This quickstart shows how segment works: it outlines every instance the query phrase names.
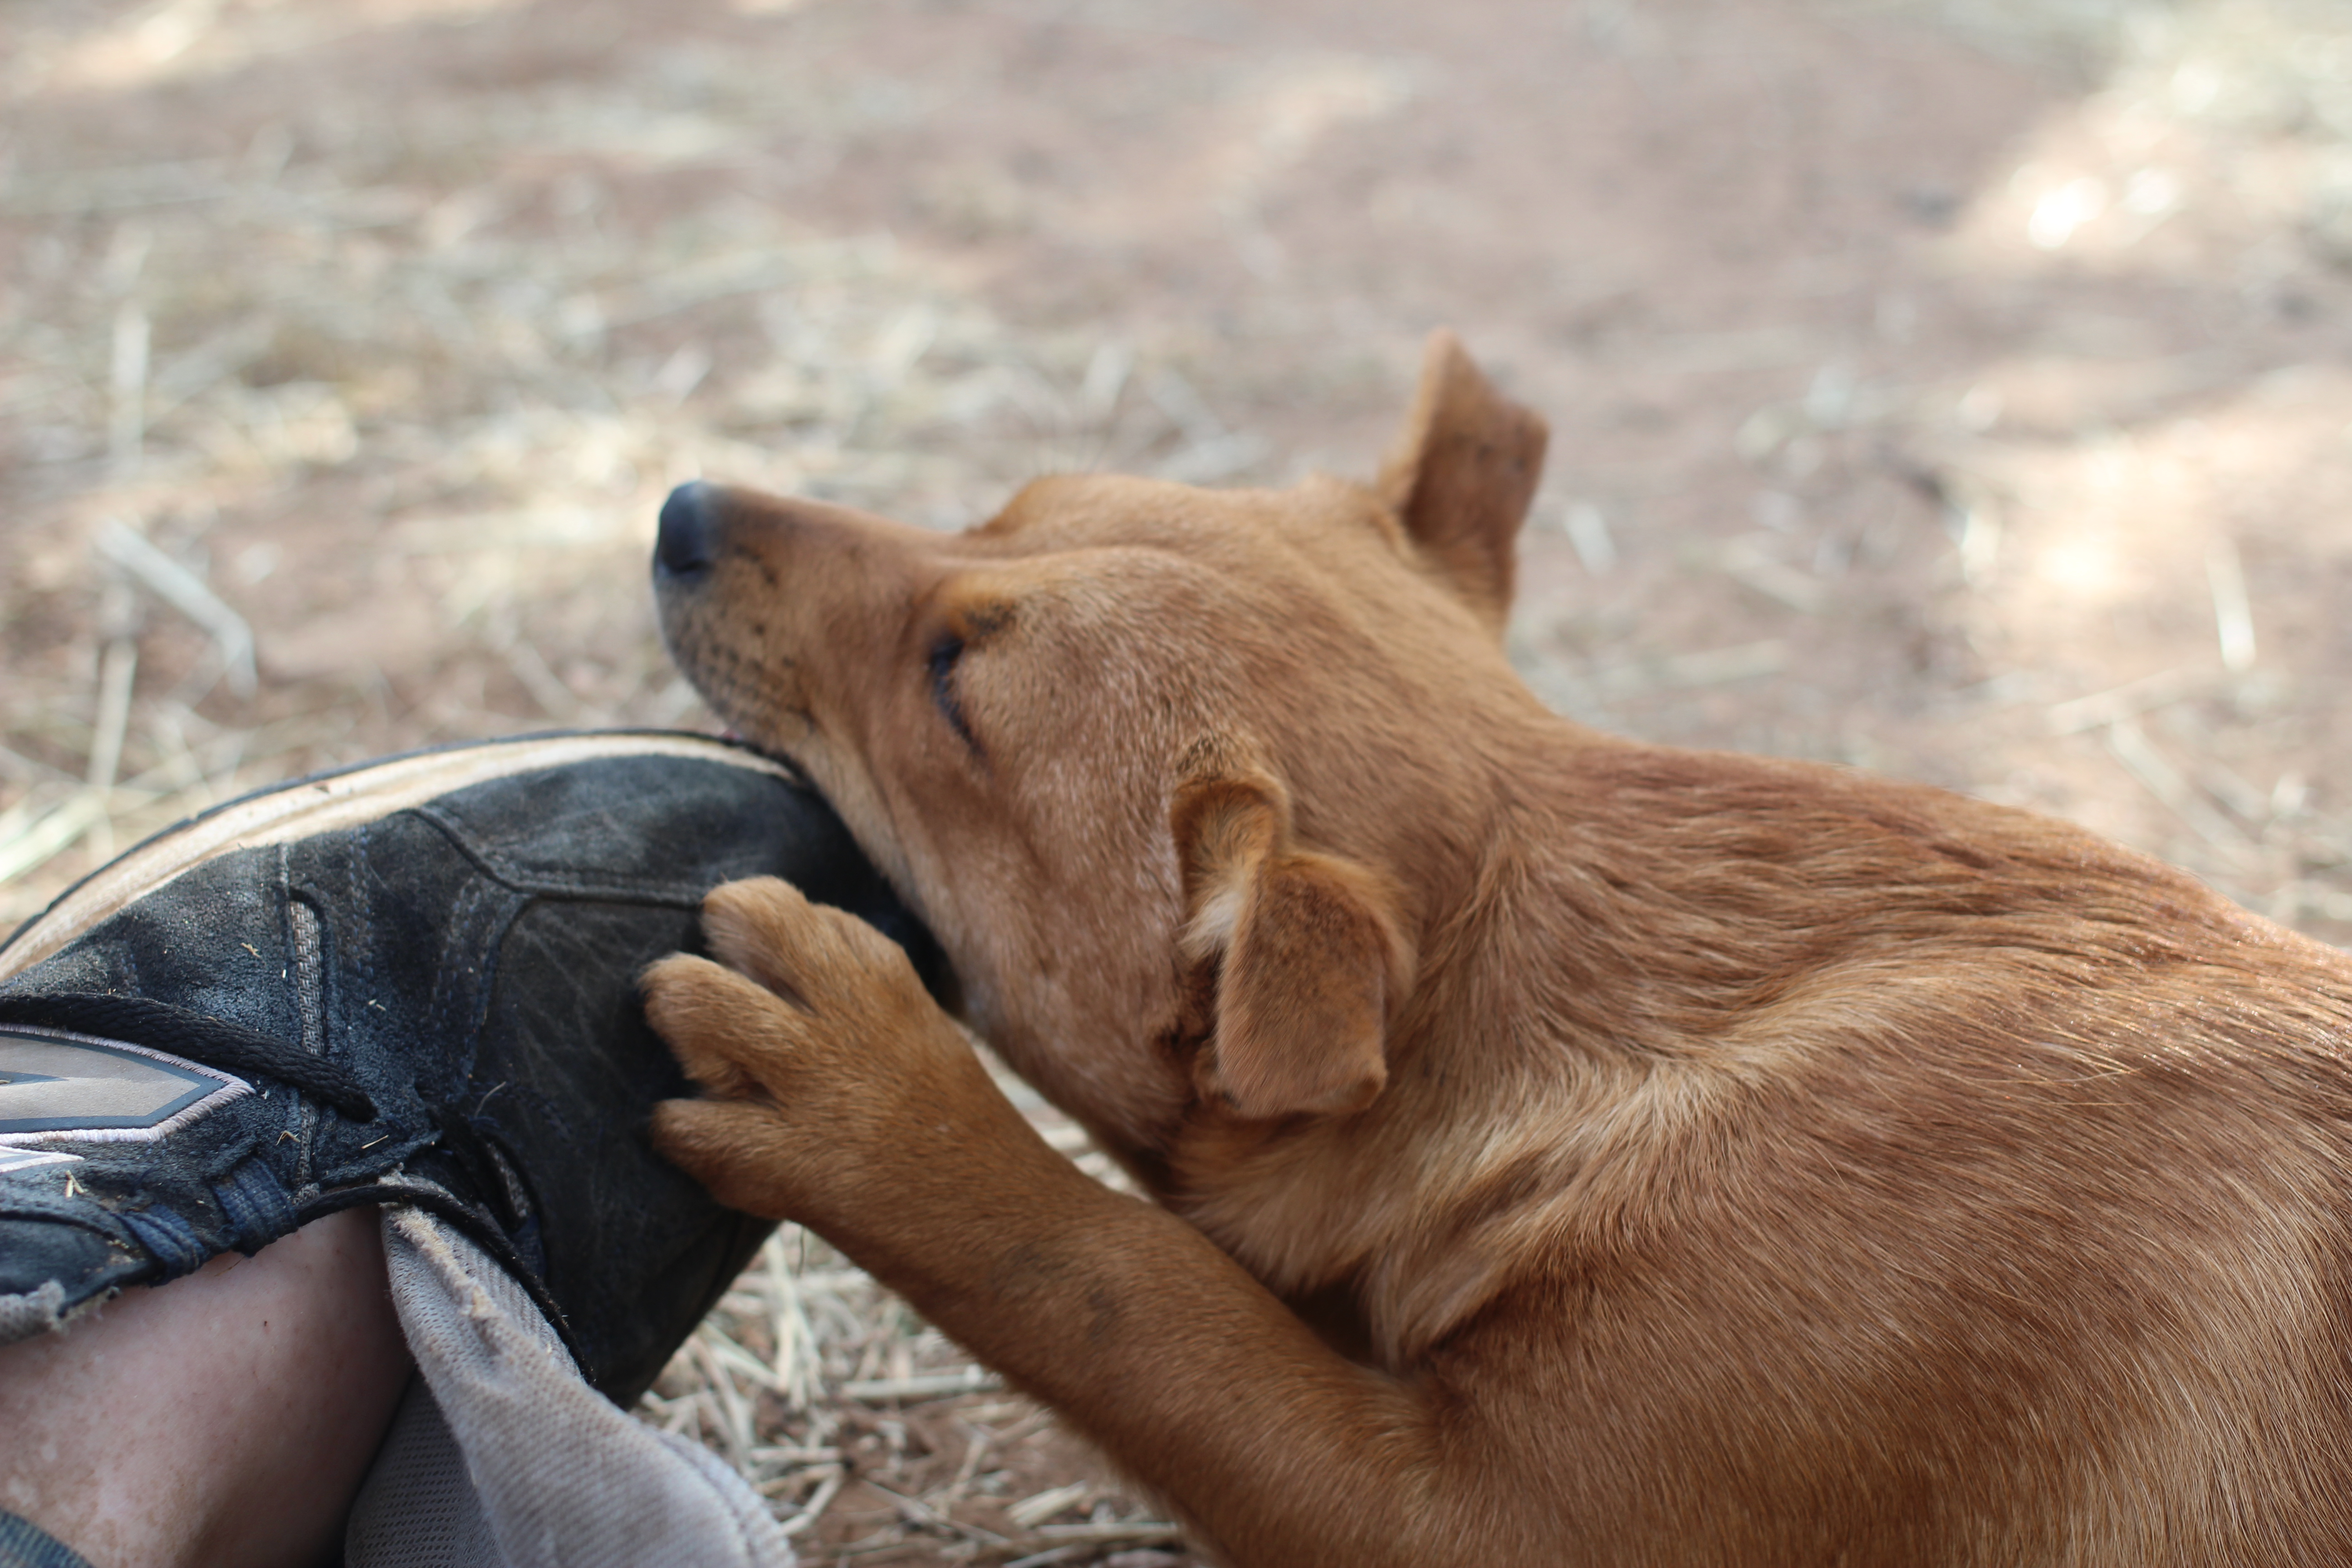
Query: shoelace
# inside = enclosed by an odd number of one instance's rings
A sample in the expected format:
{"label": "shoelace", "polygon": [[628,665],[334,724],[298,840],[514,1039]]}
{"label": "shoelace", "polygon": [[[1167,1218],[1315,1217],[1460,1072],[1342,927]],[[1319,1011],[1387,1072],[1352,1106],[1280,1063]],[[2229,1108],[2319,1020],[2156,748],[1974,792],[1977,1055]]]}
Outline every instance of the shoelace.
{"label": "shoelace", "polygon": [[142,1045],[243,1077],[266,1076],[309,1094],[357,1121],[374,1121],[377,1109],[357,1079],[341,1066],[241,1025],[150,998],[104,994],[58,993],[0,997],[0,1023],[53,1028]]}

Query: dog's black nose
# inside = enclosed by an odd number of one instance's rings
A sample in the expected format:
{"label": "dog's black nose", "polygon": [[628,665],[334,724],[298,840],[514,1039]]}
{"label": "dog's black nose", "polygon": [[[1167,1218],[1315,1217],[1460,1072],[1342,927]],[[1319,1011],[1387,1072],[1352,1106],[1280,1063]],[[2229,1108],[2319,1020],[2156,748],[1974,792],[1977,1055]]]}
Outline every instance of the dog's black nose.
{"label": "dog's black nose", "polygon": [[659,515],[659,528],[655,555],[656,573],[669,577],[685,578],[706,574],[717,562],[718,496],[712,487],[699,480],[678,485],[667,497]]}

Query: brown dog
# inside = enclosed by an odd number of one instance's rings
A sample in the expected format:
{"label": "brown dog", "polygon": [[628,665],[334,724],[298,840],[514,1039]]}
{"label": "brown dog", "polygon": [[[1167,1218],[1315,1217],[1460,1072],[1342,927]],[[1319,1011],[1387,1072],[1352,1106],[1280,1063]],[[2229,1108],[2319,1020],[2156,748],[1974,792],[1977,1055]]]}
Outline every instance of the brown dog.
{"label": "brown dog", "polygon": [[813,1225],[979,1356],[1051,1404],[1178,1508],[1205,1549],[1237,1565],[2352,1563],[2352,966],[2338,953],[2247,914],[2179,873],[2063,825],[1924,788],[1814,766],[1620,742],[1554,717],[1516,679],[1496,646],[1546,432],[1440,336],[1403,441],[1378,483],[1228,492],[1094,476],[1038,481],[976,531],[946,537],[820,504],[692,488],[667,508],[656,573],[678,661],[734,725],[805,767],[951,956],[972,1025],[1159,1197],[1155,1207],[1096,1185],[1031,1132],[886,941],[771,880],[722,887],[706,912],[719,963],[674,957],[647,976],[654,1019],[710,1098],[661,1108],[660,1143],[730,1205]]}

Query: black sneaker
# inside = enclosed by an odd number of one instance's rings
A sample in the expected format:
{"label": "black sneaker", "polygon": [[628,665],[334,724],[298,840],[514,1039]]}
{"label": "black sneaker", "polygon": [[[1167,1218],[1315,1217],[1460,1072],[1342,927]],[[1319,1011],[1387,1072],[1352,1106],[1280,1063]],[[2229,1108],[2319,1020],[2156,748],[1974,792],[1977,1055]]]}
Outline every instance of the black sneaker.
{"label": "black sneaker", "polygon": [[652,1151],[644,1131],[653,1103],[691,1090],[641,1014],[635,977],[655,957],[698,945],[698,901],[719,880],[772,873],[866,919],[908,945],[929,977],[943,975],[936,949],[860,855],[832,811],[779,764],[727,743],[672,733],[538,736],[417,753],[288,784],[232,803],[161,834],[87,879],[0,946],[0,1344],[57,1324],[123,1286],[174,1279],[230,1247],[249,1254],[319,1215],[353,1205],[408,1202],[448,1219],[498,1259],[530,1291],[600,1391],[632,1403],[767,1235],[768,1224],[722,1208]]}

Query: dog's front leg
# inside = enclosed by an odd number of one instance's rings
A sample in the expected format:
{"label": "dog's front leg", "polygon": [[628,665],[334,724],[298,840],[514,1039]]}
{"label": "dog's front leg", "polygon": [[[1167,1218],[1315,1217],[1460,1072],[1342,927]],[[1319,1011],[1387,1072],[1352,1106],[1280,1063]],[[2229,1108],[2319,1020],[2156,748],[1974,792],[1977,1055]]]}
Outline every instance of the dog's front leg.
{"label": "dog's front leg", "polygon": [[731,1206],[811,1225],[976,1355],[1056,1408],[1181,1510],[1206,1544],[1241,1568],[1511,1563],[1521,1555],[1469,1523],[1482,1510],[1450,1479],[1427,1396],[1334,1354],[1289,1310],[1195,1229],[1154,1205],[1106,1190],[1049,1148],[1004,1098],[896,947],[851,916],[810,904],[784,882],[763,879],[718,889],[705,905],[711,947],[734,968],[680,955],[659,963],[645,977],[650,1017],[710,1099],[664,1103],[654,1120],[657,1144]]}

